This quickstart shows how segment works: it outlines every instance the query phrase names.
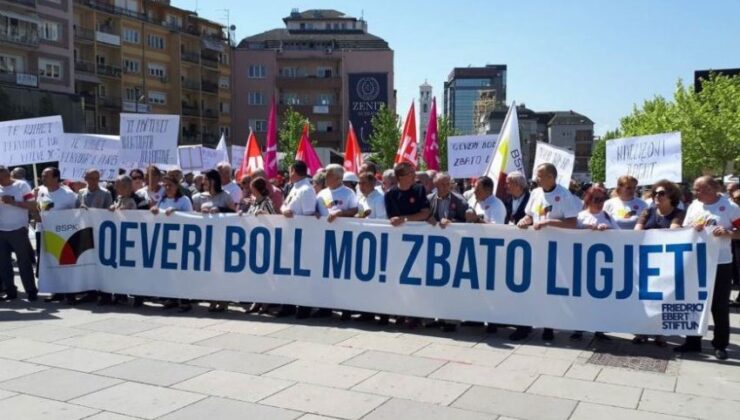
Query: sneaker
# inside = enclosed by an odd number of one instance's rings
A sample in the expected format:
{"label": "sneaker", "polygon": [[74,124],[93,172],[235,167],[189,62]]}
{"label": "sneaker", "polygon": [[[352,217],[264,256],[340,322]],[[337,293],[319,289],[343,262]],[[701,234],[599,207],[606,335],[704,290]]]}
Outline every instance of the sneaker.
{"label": "sneaker", "polygon": [[715,353],[714,351],[715,357],[719,360],[726,360],[728,357],[728,355],[725,349],[715,349]]}
{"label": "sneaker", "polygon": [[681,353],[697,353],[701,352],[701,346],[693,345],[688,343],[684,343],[684,344],[678,346],[674,348],[674,352]]}
{"label": "sneaker", "polygon": [[543,331],[542,336],[542,340],[545,341],[550,341],[554,340],[554,330],[549,328],[545,328]]}

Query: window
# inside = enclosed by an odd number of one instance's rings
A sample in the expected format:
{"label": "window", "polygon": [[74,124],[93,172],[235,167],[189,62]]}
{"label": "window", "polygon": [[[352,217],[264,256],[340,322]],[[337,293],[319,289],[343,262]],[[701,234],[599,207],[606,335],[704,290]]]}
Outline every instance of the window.
{"label": "window", "polygon": [[125,90],[125,99],[128,101],[138,102],[140,97],[141,97],[141,89],[138,87],[126,87]]}
{"label": "window", "polygon": [[7,73],[24,72],[24,63],[22,58],[18,56],[13,56],[4,54],[0,54],[0,73]]}
{"label": "window", "polygon": [[332,77],[332,68],[328,67],[318,67],[316,72],[316,76],[319,78],[328,78]]}
{"label": "window", "polygon": [[100,115],[99,120],[99,124],[100,128],[107,128],[107,117],[104,115]]}
{"label": "window", "polygon": [[136,12],[138,11],[138,4],[137,0],[116,0],[115,2],[115,6],[129,11]]}
{"label": "window", "polygon": [[424,103],[426,104],[423,104],[423,111],[421,111],[425,113],[429,112],[428,109],[428,104]]}
{"label": "window", "polygon": [[324,93],[325,94],[318,94],[317,98],[317,102],[316,105],[324,105],[329,106],[327,105],[332,105],[333,101],[333,95]]}
{"label": "window", "polygon": [[267,121],[265,120],[253,120],[254,124],[254,128],[255,132],[266,132],[267,130]]}
{"label": "window", "polygon": [[105,56],[97,55],[96,56],[96,61],[97,65],[101,66],[105,66],[107,60]]}
{"label": "window", "polygon": [[148,101],[150,104],[161,105],[165,105],[167,101],[167,94],[163,92],[153,91],[149,91],[148,94]]}
{"label": "window", "polygon": [[251,65],[249,66],[248,77],[251,78],[266,78],[266,67],[263,65]]}
{"label": "window", "polygon": [[166,76],[166,66],[159,64],[153,63],[149,63],[148,66],[148,72],[150,77],[165,78]]}
{"label": "window", "polygon": [[165,47],[165,41],[163,37],[158,35],[154,35],[150,34],[149,36],[148,34],[148,39],[147,43],[150,48],[159,49],[164,49]]}
{"label": "window", "polygon": [[283,96],[283,101],[285,105],[300,105],[301,101],[299,95],[295,93],[285,93]]}
{"label": "window", "polygon": [[61,26],[59,23],[50,21],[43,21],[40,28],[40,37],[45,40],[57,42],[61,40]]}
{"label": "window", "polygon": [[219,130],[220,132],[220,134],[225,135],[227,138],[230,137],[230,127],[228,126],[220,126]]}
{"label": "window", "polygon": [[332,132],[333,130],[333,123],[330,121],[319,121],[316,123],[317,131],[322,132]]}
{"label": "window", "polygon": [[139,33],[137,30],[129,28],[124,27],[123,30],[123,37],[124,41],[130,43],[135,44],[139,44],[140,40],[139,37]]}
{"label": "window", "polygon": [[62,71],[62,62],[58,60],[43,58],[39,58],[39,76],[45,78],[59,80],[61,80],[63,76]]}
{"label": "window", "polygon": [[226,65],[229,65],[229,53],[219,53],[219,63]]}
{"label": "window", "polygon": [[221,76],[219,80],[219,87],[223,89],[229,89],[230,85],[230,81],[228,77]]}
{"label": "window", "polygon": [[107,95],[107,88],[106,86],[101,84],[102,85],[98,85],[98,96],[102,98],[105,98]]}
{"label": "window", "polygon": [[248,105],[264,105],[264,96],[263,92],[259,91],[255,92],[248,92]]}
{"label": "window", "polygon": [[167,26],[178,28],[182,28],[182,17],[174,15],[168,14],[167,13],[166,18]]}
{"label": "window", "polygon": [[219,111],[223,114],[229,114],[230,112],[230,104],[228,103],[223,102],[219,102]]}
{"label": "window", "polygon": [[294,78],[297,77],[298,71],[299,70],[295,67],[285,67],[281,69],[281,75],[284,77]]}
{"label": "window", "polygon": [[125,58],[123,60],[124,67],[124,71],[127,73],[140,73],[140,61],[135,59]]}

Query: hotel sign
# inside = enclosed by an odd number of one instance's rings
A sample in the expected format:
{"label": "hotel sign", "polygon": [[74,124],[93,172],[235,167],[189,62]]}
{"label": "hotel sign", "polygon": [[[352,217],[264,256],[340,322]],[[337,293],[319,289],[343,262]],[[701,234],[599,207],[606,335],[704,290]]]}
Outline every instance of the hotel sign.
{"label": "hotel sign", "polygon": [[354,73],[349,75],[349,107],[348,114],[363,152],[370,152],[370,137],[372,133],[372,127],[371,123],[372,119],[375,115],[383,106],[388,104],[388,73]]}

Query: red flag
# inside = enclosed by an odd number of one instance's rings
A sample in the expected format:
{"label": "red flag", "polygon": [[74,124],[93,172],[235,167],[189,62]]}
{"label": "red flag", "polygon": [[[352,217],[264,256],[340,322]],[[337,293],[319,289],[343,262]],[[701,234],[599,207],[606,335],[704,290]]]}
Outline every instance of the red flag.
{"label": "red flag", "polygon": [[268,179],[274,179],[278,174],[278,166],[277,143],[278,133],[276,116],[277,110],[274,96],[273,96],[267,124],[267,136],[265,156],[266,163],[265,166],[265,174]]}
{"label": "red flag", "polygon": [[309,124],[307,121],[304,126],[303,130],[296,154],[295,159],[305,162],[311,175],[315,174],[318,170],[322,168],[323,166],[309,139]]}
{"label": "red flag", "polygon": [[399,145],[395,159],[395,163],[407,162],[416,167],[418,163],[417,152],[416,125],[415,120],[414,103],[412,102],[411,107],[407,115]]}
{"label": "red flag", "polygon": [[243,176],[252,174],[256,169],[264,169],[264,163],[261,150],[256,138],[256,137],[250,127],[250,132],[241,166],[236,172],[235,175],[237,182],[240,182]]}
{"label": "red flag", "polygon": [[438,143],[437,118],[436,109],[436,98],[433,98],[433,100],[428,123],[427,130],[424,142],[423,157],[428,169],[439,171],[440,167],[440,163]]}
{"label": "red flag", "polygon": [[357,139],[351,121],[349,124],[349,130],[347,135],[343,165],[345,170],[353,173],[358,174],[363,163],[363,159],[361,150]]}

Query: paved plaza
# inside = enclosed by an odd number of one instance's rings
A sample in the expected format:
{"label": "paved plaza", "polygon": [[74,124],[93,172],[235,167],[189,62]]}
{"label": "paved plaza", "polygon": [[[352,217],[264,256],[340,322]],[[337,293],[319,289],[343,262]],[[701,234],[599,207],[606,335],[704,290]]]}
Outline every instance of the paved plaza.
{"label": "paved plaza", "polygon": [[[228,313],[210,314],[202,306],[187,314],[167,311],[156,305],[134,308],[127,306],[99,307],[91,303],[75,306],[18,300],[0,303],[0,416],[3,420],[64,419],[114,420],[135,419],[373,419],[648,419],[657,420],[699,418],[728,420],[740,414],[740,329],[734,326],[728,361],[718,362],[709,354],[682,358],[652,344],[632,345],[627,335],[612,335],[612,340],[600,341],[587,334],[582,342],[570,342],[567,332],[560,332],[552,344],[542,343],[537,329],[527,342],[508,342],[509,329],[499,329],[498,334],[486,334],[481,327],[465,326],[450,334],[428,329],[409,330],[335,319],[277,319],[247,314],[233,305]],[[740,315],[734,310],[731,324],[740,326]]]}

